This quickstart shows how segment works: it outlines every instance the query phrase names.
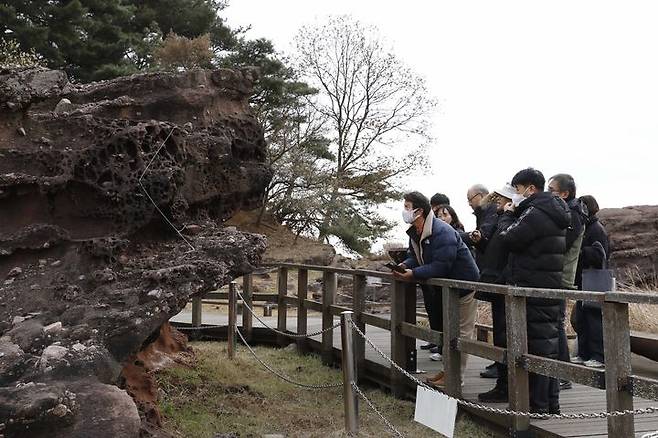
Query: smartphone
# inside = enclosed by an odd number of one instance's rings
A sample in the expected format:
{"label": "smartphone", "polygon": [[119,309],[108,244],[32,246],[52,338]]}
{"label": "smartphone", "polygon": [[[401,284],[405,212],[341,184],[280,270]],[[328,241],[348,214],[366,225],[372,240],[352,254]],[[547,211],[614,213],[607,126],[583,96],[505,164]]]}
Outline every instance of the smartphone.
{"label": "smartphone", "polygon": [[400,273],[404,273],[406,270],[406,269],[398,265],[389,262],[384,265],[384,266],[392,270]]}

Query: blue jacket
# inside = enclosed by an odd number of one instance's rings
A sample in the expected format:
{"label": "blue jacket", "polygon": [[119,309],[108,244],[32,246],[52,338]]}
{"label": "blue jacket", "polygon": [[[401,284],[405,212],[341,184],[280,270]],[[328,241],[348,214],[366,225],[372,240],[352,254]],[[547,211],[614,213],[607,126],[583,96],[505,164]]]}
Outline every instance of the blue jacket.
{"label": "blue jacket", "polygon": [[[408,256],[404,263],[407,267],[413,271],[414,278],[418,280],[426,280],[432,278],[444,278],[471,281],[479,281],[479,270],[471,253],[459,235],[459,232],[446,223],[436,217],[431,212],[426,219],[426,225],[421,236],[419,245],[422,249],[422,253],[418,254],[414,248],[417,237],[415,227],[411,226],[407,232],[410,237]],[[427,221],[431,221],[431,228]]]}

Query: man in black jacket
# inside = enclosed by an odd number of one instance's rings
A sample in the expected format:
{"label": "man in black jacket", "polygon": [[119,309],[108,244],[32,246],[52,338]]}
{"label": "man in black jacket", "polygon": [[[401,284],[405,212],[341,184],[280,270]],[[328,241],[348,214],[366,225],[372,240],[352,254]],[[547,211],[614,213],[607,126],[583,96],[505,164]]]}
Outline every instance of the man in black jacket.
{"label": "man in black jacket", "polygon": [[[525,287],[550,288],[559,289],[562,284],[562,274],[566,247],[565,234],[570,222],[570,215],[567,205],[562,199],[544,191],[545,181],[543,173],[529,167],[517,173],[511,181],[517,192],[509,209],[513,209],[516,219],[512,225],[501,233],[503,241],[510,252],[504,275],[507,284]],[[558,326],[560,310],[560,300],[537,298],[527,298],[527,322],[528,352],[532,354],[557,359],[558,355]],[[547,413],[559,413],[559,386],[556,379],[530,373],[530,412]]]}
{"label": "man in black jacket", "polygon": [[[566,233],[566,246],[565,259],[563,271],[562,284],[562,289],[574,289],[579,255],[585,229],[584,225],[586,218],[580,203],[576,198],[576,186],[573,176],[566,174],[557,174],[550,178],[548,185],[548,191],[564,200],[569,208],[571,221]],[[566,300],[562,300],[560,306],[559,339],[559,360],[566,362],[570,362],[570,357],[566,332]],[[572,385],[570,381],[566,380],[560,380],[560,390],[571,389]]]}
{"label": "man in black jacket", "polygon": [[479,268],[482,269],[482,261],[488,242],[496,228],[498,220],[497,207],[494,203],[485,202],[489,194],[488,190],[483,184],[476,184],[467,190],[467,200],[472,209],[476,219],[476,229],[472,232],[463,232],[459,234],[466,245],[475,249],[475,259]]}

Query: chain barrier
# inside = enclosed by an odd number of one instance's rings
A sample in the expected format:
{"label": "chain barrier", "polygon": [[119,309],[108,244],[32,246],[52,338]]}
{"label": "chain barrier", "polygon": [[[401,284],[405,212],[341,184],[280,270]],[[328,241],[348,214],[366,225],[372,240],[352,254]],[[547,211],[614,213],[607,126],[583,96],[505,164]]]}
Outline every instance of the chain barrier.
{"label": "chain barrier", "polygon": [[226,325],[205,325],[203,326],[191,327],[187,327],[175,326],[176,330],[183,331],[205,330],[227,327]]}
{"label": "chain barrier", "polygon": [[278,334],[286,336],[292,338],[296,339],[300,339],[312,337],[324,334],[324,333],[335,329],[341,326],[340,321],[336,323],[332,326],[322,330],[313,333],[303,334],[295,334],[284,332],[270,326],[262,320],[248,304],[240,292],[236,290],[238,296],[242,301],[244,306],[263,326],[272,331]]}
{"label": "chain barrier", "polygon": [[623,416],[628,415],[640,415],[658,412],[658,407],[649,407],[630,410],[606,412],[594,412],[559,414],[549,414],[514,411],[515,410],[496,408],[465,400],[450,396],[428,385],[409,373],[396,363],[372,342],[359,328],[354,321],[351,321],[353,329],[365,340],[368,345],[393,367],[412,381],[418,385],[431,391],[440,393],[450,398],[456,400],[460,405],[492,413],[513,416],[527,417],[531,419],[539,419],[543,420],[554,419],[592,419]]}
{"label": "chain barrier", "polygon": [[392,431],[394,435],[400,438],[404,438],[404,435],[395,428],[392,424],[374,405],[361,390],[353,380],[351,383],[351,385],[354,390],[366,403],[380,418],[388,428]]}
{"label": "chain barrier", "polygon": [[194,246],[169,219],[159,207],[146,189],[142,182],[143,179],[152,164],[173,133],[176,128],[177,127],[173,127],[168,134],[154,154],[149,162],[138,179],[138,184],[144,193],[148,198],[158,212],[164,219],[167,223],[178,235],[191,249],[191,251],[196,251],[196,248]]}
{"label": "chain barrier", "polygon": [[294,385],[307,389],[328,389],[332,388],[343,387],[343,382],[338,383],[334,383],[318,384],[317,385],[298,382],[272,368],[272,367],[259,358],[255,352],[243,336],[239,329],[236,328],[236,332],[244,344],[256,360],[265,368],[273,374],[285,381]]}
{"label": "chain barrier", "polygon": [[658,438],[658,431],[654,431],[656,432],[650,432],[645,434],[640,437],[642,438]]}

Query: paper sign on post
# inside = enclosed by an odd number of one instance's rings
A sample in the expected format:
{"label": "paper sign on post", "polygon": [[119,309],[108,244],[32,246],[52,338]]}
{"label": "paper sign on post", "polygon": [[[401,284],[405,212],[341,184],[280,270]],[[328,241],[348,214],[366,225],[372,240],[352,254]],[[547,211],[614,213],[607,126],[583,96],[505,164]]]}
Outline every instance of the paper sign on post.
{"label": "paper sign on post", "polygon": [[449,438],[453,438],[457,409],[457,400],[449,397],[439,392],[430,390],[417,385],[417,389],[414,420],[440,433]]}

